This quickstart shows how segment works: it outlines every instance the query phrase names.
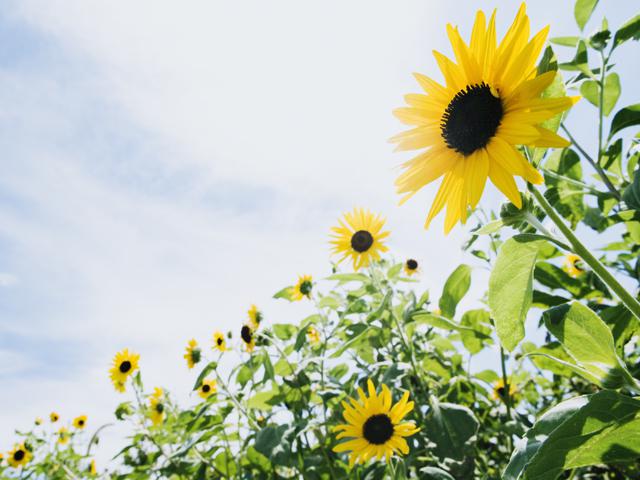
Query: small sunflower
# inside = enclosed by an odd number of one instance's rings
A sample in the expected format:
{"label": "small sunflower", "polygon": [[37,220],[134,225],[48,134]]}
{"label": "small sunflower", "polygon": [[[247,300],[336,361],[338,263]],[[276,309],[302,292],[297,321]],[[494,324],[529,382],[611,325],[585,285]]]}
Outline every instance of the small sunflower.
{"label": "small sunflower", "polygon": [[250,309],[248,310],[249,324],[253,330],[257,330],[262,322],[263,318],[262,312],[260,312],[255,304],[252,304]]}
{"label": "small sunflower", "polygon": [[317,346],[320,342],[320,334],[318,330],[314,327],[313,326],[309,326],[306,333],[307,339],[310,345],[313,346]]}
{"label": "small sunflower", "polygon": [[416,259],[407,259],[404,264],[404,272],[409,276],[410,276],[418,272],[419,268],[419,265]]}
{"label": "small sunflower", "polygon": [[77,417],[73,420],[73,426],[77,429],[84,429],[86,425],[87,420],[87,416],[86,415],[82,415]]}
{"label": "small sunflower", "polygon": [[165,406],[163,402],[164,398],[164,393],[162,388],[156,387],[153,394],[149,397],[149,401],[150,417],[153,425],[157,425],[163,422],[165,417]]}
{"label": "small sunflower", "polygon": [[24,443],[14,445],[13,450],[9,451],[7,457],[7,461],[11,467],[16,468],[26,465],[30,461],[32,457],[32,453],[26,447]]}
{"label": "small sunflower", "polygon": [[35,425],[38,426],[42,425],[43,421],[44,420],[40,417],[36,417],[36,419],[34,421]]}
{"label": "small sunflower", "polygon": [[139,355],[129,351],[127,348],[116,354],[113,360],[113,364],[110,370],[110,377],[115,389],[120,392],[124,392],[127,378],[138,369]]}
{"label": "small sunflower", "polygon": [[380,253],[386,252],[388,248],[382,242],[391,232],[382,231],[385,221],[380,215],[376,216],[369,211],[361,208],[356,208],[351,212],[345,213],[339,221],[339,226],[332,227],[333,234],[330,242],[333,246],[332,254],[341,255],[340,262],[347,258],[351,258],[354,270],[358,270],[369,265],[371,261],[380,259]]}
{"label": "small sunflower", "polygon": [[51,423],[56,423],[59,419],[59,414],[55,412],[51,412],[49,416]]}
{"label": "small sunflower", "polygon": [[337,445],[332,449],[336,452],[350,451],[349,462],[351,467],[356,463],[363,463],[374,457],[387,461],[395,454],[406,455],[409,451],[409,447],[404,437],[410,436],[421,430],[411,421],[401,423],[402,419],[413,410],[414,402],[408,402],[409,395],[406,391],[400,401],[393,406],[391,392],[386,385],[382,384],[382,393],[377,395],[375,386],[372,381],[368,380],[368,398],[362,389],[358,388],[359,400],[349,399],[352,404],[342,401],[344,409],[343,416],[347,423],[335,427],[335,431],[339,431],[338,439],[347,437],[352,439]]}
{"label": "small sunflower", "polygon": [[198,390],[198,394],[201,398],[206,399],[213,395],[217,392],[217,384],[216,380],[212,379],[204,379]]}
{"label": "small sunflower", "polygon": [[246,351],[250,353],[254,351],[255,345],[255,341],[254,330],[248,325],[242,325],[240,337],[245,345]]}
{"label": "small sunflower", "polygon": [[481,198],[487,178],[519,209],[523,205],[514,177],[519,176],[534,184],[541,184],[544,178],[525,158],[515,146],[522,145],[537,147],[566,147],[570,142],[540,125],[572,106],[580,97],[540,98],[542,93],[556,78],[555,70],[537,75],[536,61],[545,42],[550,27],[544,28],[529,40],[530,28],[524,2],[513,23],[500,43],[496,44],[495,11],[487,23],[483,11],[477,12],[469,44],[465,43],[456,27],[446,25],[457,64],[437,51],[433,53],[445,80],[444,86],[420,73],[414,75],[426,94],[412,94],[405,97],[408,107],[396,109],[393,114],[404,123],[416,127],[392,138],[391,142],[398,144],[397,151],[427,149],[401,166],[405,170],[396,181],[397,192],[403,195],[402,204],[424,186],[444,176],[426,220],[425,229],[446,204],[445,232],[449,232],[458,221],[466,223],[468,207],[475,208]]}
{"label": "small sunflower", "polygon": [[186,352],[183,356],[187,362],[188,368],[191,369],[198,363],[201,361],[201,351],[195,339],[191,339],[188,343],[186,348]]}
{"label": "small sunflower", "polygon": [[[493,389],[492,397],[494,400],[498,400],[505,401],[505,394],[506,392],[504,380],[501,378],[495,382]],[[508,388],[509,396],[513,401],[518,391],[515,385],[508,380]]]}
{"label": "small sunflower", "polygon": [[66,427],[62,427],[57,431],[58,437],[58,442],[60,445],[64,445],[68,443],[70,439],[70,435],[68,430]]}
{"label": "small sunflower", "polygon": [[227,350],[226,344],[226,340],[224,334],[220,331],[216,331],[213,336],[214,348],[220,351],[221,352],[223,352]]}
{"label": "small sunflower", "polygon": [[299,276],[299,278],[295,286],[291,288],[290,292],[292,301],[299,301],[306,297],[307,298],[311,298],[311,292],[313,287],[313,283],[312,276],[308,275]]}
{"label": "small sunflower", "polygon": [[567,254],[564,259],[563,266],[564,269],[571,277],[576,278],[582,275],[585,271],[585,265],[583,260],[578,255],[572,254]]}
{"label": "small sunflower", "polygon": [[87,468],[87,472],[88,474],[93,476],[97,475],[97,472],[96,463],[95,459],[92,459]]}

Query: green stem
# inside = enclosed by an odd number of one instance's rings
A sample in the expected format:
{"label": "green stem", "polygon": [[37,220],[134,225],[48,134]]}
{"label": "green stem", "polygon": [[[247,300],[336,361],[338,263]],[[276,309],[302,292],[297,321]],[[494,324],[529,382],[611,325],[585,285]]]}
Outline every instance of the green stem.
{"label": "green stem", "polygon": [[[507,418],[509,422],[512,419],[511,414],[511,403],[510,386],[507,374],[505,353],[503,347],[500,347],[500,352],[501,366],[503,386],[503,399],[506,406],[507,412]],[[507,433],[507,439],[508,443],[509,451],[513,451],[513,447],[511,434]]]}
{"label": "green stem", "polygon": [[542,194],[533,186],[529,184],[529,189],[538,202],[541,207],[566,238],[571,246],[574,253],[581,257],[598,276],[615,294],[631,313],[640,320],[640,302],[629,293],[615,278],[597,258],[584,246],[573,232],[560,217]]}

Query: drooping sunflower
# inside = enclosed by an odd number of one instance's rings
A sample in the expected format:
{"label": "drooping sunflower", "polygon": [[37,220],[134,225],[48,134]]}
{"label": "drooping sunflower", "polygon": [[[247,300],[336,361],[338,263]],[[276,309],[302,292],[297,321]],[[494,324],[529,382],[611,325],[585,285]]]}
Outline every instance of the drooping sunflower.
{"label": "drooping sunflower", "polygon": [[216,331],[213,336],[214,348],[220,351],[221,352],[223,352],[227,350],[226,344],[226,340],[224,334],[220,331]]}
{"label": "drooping sunflower", "polygon": [[36,419],[34,421],[35,425],[38,426],[42,425],[43,421],[44,420],[40,417],[36,417]]}
{"label": "drooping sunflower", "polygon": [[416,259],[407,259],[404,264],[404,272],[409,276],[410,276],[418,272],[419,268],[419,265]]}
{"label": "drooping sunflower", "polygon": [[542,184],[543,178],[518,150],[517,145],[540,147],[567,147],[569,142],[539,124],[570,108],[580,97],[539,98],[557,74],[552,71],[538,75],[536,61],[545,42],[549,28],[545,28],[529,39],[530,27],[525,5],[522,4],[513,23],[500,43],[496,43],[495,10],[487,23],[483,11],[477,13],[469,44],[465,43],[456,27],[447,24],[447,31],[455,56],[455,62],[434,50],[434,55],[445,80],[444,86],[420,73],[414,75],[426,94],[412,94],[404,97],[408,105],[393,112],[403,123],[416,127],[391,138],[399,150],[427,149],[402,165],[404,171],[396,181],[397,192],[403,195],[402,204],[424,186],[444,176],[426,220],[425,229],[446,204],[445,233],[459,221],[465,224],[468,207],[475,208],[482,195],[487,178],[519,209],[523,205],[514,177],[519,176],[534,184]]}
{"label": "drooping sunflower", "polygon": [[[493,389],[492,398],[495,400],[499,400],[505,402],[507,389],[506,391],[504,380],[501,378],[495,382]],[[507,382],[508,386],[508,390],[509,396],[512,402],[515,400],[518,391],[515,385],[509,380]]]}
{"label": "drooping sunflower", "polygon": [[291,288],[290,293],[291,299],[295,301],[299,301],[305,298],[310,298],[313,284],[312,276],[308,275],[303,275],[298,278],[296,285]]}
{"label": "drooping sunflower", "polygon": [[262,322],[263,318],[262,312],[260,312],[255,304],[252,304],[250,308],[247,313],[248,313],[249,321],[250,325],[253,330],[257,330]]}
{"label": "drooping sunflower", "polygon": [[32,453],[26,447],[24,443],[20,444],[16,444],[12,450],[8,452],[7,461],[12,468],[18,468],[25,465],[30,461],[32,457]]}
{"label": "drooping sunflower", "polygon": [[197,341],[195,339],[191,339],[188,343],[186,348],[186,352],[183,356],[187,362],[188,368],[191,369],[198,363],[200,362],[201,358],[201,351],[198,347]]}
{"label": "drooping sunflower", "polygon": [[149,398],[149,414],[153,425],[157,425],[163,422],[165,417],[164,393],[162,388],[156,387],[153,394]]}
{"label": "drooping sunflower", "polygon": [[204,379],[198,390],[198,394],[201,398],[206,399],[213,395],[217,392],[217,381],[213,379]]}
{"label": "drooping sunflower", "polygon": [[389,250],[382,242],[391,233],[387,231],[382,231],[385,221],[381,216],[372,214],[368,209],[356,208],[351,212],[345,213],[339,221],[339,226],[332,227],[332,238],[330,242],[333,246],[332,253],[341,256],[338,262],[342,262],[345,258],[351,258],[354,270],[358,270],[369,265],[371,261],[380,259],[380,254]]}
{"label": "drooping sunflower", "polygon": [[372,380],[367,380],[368,398],[362,389],[358,388],[359,401],[349,397],[350,404],[342,402],[344,409],[343,415],[346,423],[335,427],[335,431],[339,431],[338,439],[347,437],[352,439],[334,446],[334,452],[341,452],[350,451],[349,463],[351,467],[356,463],[364,463],[368,460],[375,457],[380,460],[384,457],[386,462],[395,454],[406,455],[410,450],[405,438],[419,432],[413,421],[402,422],[403,418],[413,410],[414,402],[408,402],[409,393],[405,392],[400,401],[393,405],[391,392],[386,385],[382,384],[382,392],[378,395]]}
{"label": "drooping sunflower", "polygon": [[255,345],[255,341],[254,330],[248,325],[242,325],[241,332],[240,336],[245,346],[246,351],[250,353],[254,351]]}
{"label": "drooping sunflower", "polygon": [[59,419],[59,414],[55,412],[51,412],[49,417],[51,422],[52,423],[56,423]]}
{"label": "drooping sunflower", "polygon": [[563,266],[565,270],[571,277],[576,278],[583,274],[585,271],[585,266],[583,260],[578,255],[572,254],[567,254],[564,259]]}
{"label": "drooping sunflower", "polygon": [[73,420],[73,426],[77,429],[84,429],[86,425],[87,420],[87,416],[86,415],[82,415],[77,417]]}
{"label": "drooping sunflower", "polygon": [[58,442],[61,446],[68,443],[70,439],[70,435],[68,429],[65,427],[61,427],[58,431]]}
{"label": "drooping sunflower", "polygon": [[306,333],[307,339],[310,345],[313,346],[317,346],[320,342],[320,334],[318,330],[314,327],[313,326],[309,326]]}
{"label": "drooping sunflower", "polygon": [[130,352],[127,348],[116,354],[113,360],[113,364],[110,370],[110,377],[115,389],[120,392],[124,392],[126,381],[130,375],[131,375],[137,370],[140,356],[137,353]]}

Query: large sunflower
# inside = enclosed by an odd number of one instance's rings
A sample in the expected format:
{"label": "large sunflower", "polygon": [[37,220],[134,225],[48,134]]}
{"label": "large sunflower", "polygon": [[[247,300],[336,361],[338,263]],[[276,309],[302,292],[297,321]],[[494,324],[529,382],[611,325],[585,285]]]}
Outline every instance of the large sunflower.
{"label": "large sunflower", "polygon": [[198,363],[200,362],[201,358],[201,351],[198,347],[197,341],[195,339],[191,339],[188,343],[186,348],[186,352],[183,356],[187,362],[188,368],[191,369]]}
{"label": "large sunflower", "polygon": [[351,212],[345,213],[339,221],[339,226],[332,228],[333,234],[330,242],[333,246],[332,253],[341,255],[340,262],[347,258],[352,259],[354,271],[367,266],[373,260],[380,260],[380,252],[385,252],[389,249],[381,242],[391,233],[387,231],[381,231],[385,221],[381,216],[372,214],[368,209],[356,208]]}
{"label": "large sunflower", "polygon": [[394,454],[405,454],[409,453],[409,447],[404,437],[411,436],[420,430],[412,421],[401,423],[402,419],[413,410],[414,402],[408,402],[409,393],[405,392],[400,401],[393,406],[391,392],[386,385],[382,384],[382,393],[378,395],[372,381],[368,380],[368,399],[362,389],[358,388],[359,401],[349,397],[350,404],[342,402],[344,409],[343,415],[346,423],[335,427],[335,431],[340,431],[336,438],[350,437],[352,439],[337,445],[332,449],[336,452],[350,451],[349,463],[352,467],[356,463],[363,463],[374,457],[388,461]]}
{"label": "large sunflower", "polygon": [[26,447],[23,442],[23,444],[15,444],[13,450],[9,451],[7,457],[7,461],[11,467],[16,468],[26,465],[32,458],[32,454]]}
{"label": "large sunflower", "polygon": [[226,344],[226,340],[224,334],[220,331],[216,331],[213,336],[214,348],[220,351],[221,352],[223,352],[227,350]]}
{"label": "large sunflower", "polygon": [[447,24],[447,33],[452,45],[456,63],[438,52],[433,53],[446,82],[444,86],[421,74],[414,74],[426,94],[409,94],[404,98],[409,106],[395,110],[394,114],[404,123],[416,127],[391,138],[399,150],[427,149],[419,155],[403,164],[404,171],[396,181],[398,193],[403,194],[401,204],[426,185],[444,176],[428,215],[425,228],[446,204],[445,233],[459,221],[466,222],[468,207],[475,208],[483,192],[487,177],[518,209],[523,205],[513,176],[519,176],[532,183],[542,183],[543,177],[517,150],[516,145],[543,147],[567,147],[569,142],[539,124],[572,107],[579,97],[540,98],[541,94],[554,80],[556,71],[537,74],[536,61],[545,42],[549,28],[545,27],[529,40],[530,30],[529,20],[523,3],[513,23],[500,43],[496,43],[495,11],[487,23],[483,11],[477,13],[469,45],[465,43],[456,27]]}
{"label": "large sunflower", "polygon": [[84,429],[86,425],[87,420],[87,416],[86,415],[82,415],[77,417],[73,420],[73,426],[77,429]]}
{"label": "large sunflower", "polygon": [[138,368],[139,359],[140,355],[132,352],[130,352],[127,348],[116,354],[113,360],[113,364],[109,371],[111,379],[115,389],[120,392],[124,392],[126,381],[130,375],[134,373]]}
{"label": "large sunflower", "polygon": [[156,387],[153,394],[149,398],[149,408],[150,412],[149,415],[154,426],[163,422],[165,417],[164,394],[162,388]]}
{"label": "large sunflower", "polygon": [[313,286],[313,281],[312,276],[308,275],[299,276],[297,283],[290,290],[291,299],[295,301],[299,301],[305,298],[311,298],[311,293]]}

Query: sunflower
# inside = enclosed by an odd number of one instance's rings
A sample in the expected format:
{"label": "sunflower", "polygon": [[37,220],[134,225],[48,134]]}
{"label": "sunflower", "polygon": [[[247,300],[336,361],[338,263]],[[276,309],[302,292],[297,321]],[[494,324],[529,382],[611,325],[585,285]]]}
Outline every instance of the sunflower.
{"label": "sunflower", "polygon": [[44,420],[40,417],[36,417],[36,419],[34,421],[35,425],[38,426],[42,425],[43,421]]}
{"label": "sunflower", "polygon": [[213,337],[214,348],[220,351],[221,352],[223,352],[227,350],[226,344],[226,340],[224,334],[220,331],[215,331]]}
{"label": "sunflower", "polygon": [[199,363],[201,359],[201,351],[195,339],[191,339],[188,343],[186,348],[186,352],[183,356],[187,362],[188,368],[191,369],[195,366],[195,364]]}
{"label": "sunflower", "polygon": [[312,276],[308,275],[299,276],[299,278],[295,286],[290,289],[291,299],[295,301],[299,301],[306,297],[307,298],[311,298],[311,293],[313,286]]}
{"label": "sunflower", "polygon": [[77,417],[73,420],[73,426],[77,429],[84,429],[86,425],[87,420],[87,416],[86,415],[82,415]]}
{"label": "sunflower", "polygon": [[110,377],[115,389],[120,392],[124,392],[127,378],[138,369],[139,354],[131,353],[127,348],[116,354],[113,360],[113,364],[110,370]]}
{"label": "sunflower", "polygon": [[404,264],[404,270],[407,275],[410,276],[418,272],[419,268],[419,266],[418,262],[414,259],[407,259]]}
{"label": "sunflower", "polygon": [[[505,396],[506,391],[505,390],[505,385],[504,380],[501,378],[495,382],[493,389],[492,398],[495,400],[499,400],[504,401],[506,397]],[[508,380],[508,390],[509,396],[513,402],[518,391],[516,387]]]}
{"label": "sunflower", "polygon": [[241,329],[241,333],[240,335],[242,340],[245,345],[246,351],[250,353],[254,350],[255,346],[255,342],[254,331],[249,325],[243,325]]}
{"label": "sunflower", "polygon": [[70,436],[68,429],[65,427],[61,427],[58,431],[58,444],[63,445],[69,442]]}
{"label": "sunflower", "polygon": [[15,444],[13,450],[8,452],[7,461],[11,467],[16,468],[26,465],[30,461],[32,457],[32,453],[26,447],[24,443],[20,444]]}
{"label": "sunflower", "polygon": [[319,344],[320,342],[320,334],[316,328],[312,326],[308,326],[307,329],[306,336],[307,334],[307,339],[310,345],[315,346]]}
{"label": "sunflower", "polygon": [[381,231],[385,221],[381,216],[372,214],[368,209],[356,208],[351,212],[345,213],[339,221],[339,226],[332,228],[333,234],[330,242],[333,246],[332,253],[340,256],[339,263],[348,257],[352,259],[354,271],[367,266],[373,260],[380,260],[380,252],[385,252],[389,249],[381,242],[391,233],[387,231]]}
{"label": "sunflower", "polygon": [[49,417],[51,422],[52,423],[56,423],[59,419],[59,414],[55,412],[51,412]]}
{"label": "sunflower", "polygon": [[252,329],[256,331],[259,327],[263,319],[262,313],[260,312],[255,304],[252,304],[250,309],[248,311],[249,322]]}
{"label": "sunflower", "polygon": [[215,394],[217,390],[217,384],[216,380],[210,379],[204,379],[202,383],[199,388],[199,393],[198,393],[201,398],[206,399]]}
{"label": "sunflower", "polygon": [[332,449],[336,452],[350,451],[349,463],[351,467],[356,463],[364,463],[371,458],[376,457],[380,460],[383,456],[387,462],[395,454],[407,454],[409,450],[408,444],[404,438],[412,435],[420,430],[412,421],[400,423],[402,419],[413,410],[414,402],[408,402],[409,393],[405,392],[400,401],[393,406],[391,392],[386,385],[382,384],[382,393],[378,396],[372,380],[368,380],[368,399],[362,389],[358,387],[359,401],[349,397],[350,404],[342,402],[344,409],[343,415],[346,423],[335,427],[335,431],[340,431],[336,438],[348,437],[352,439],[337,445]]}
{"label": "sunflower", "polygon": [[563,266],[564,269],[571,277],[576,278],[583,274],[585,272],[585,268],[583,260],[577,255],[573,254],[567,254],[564,259]]}
{"label": "sunflower", "polygon": [[487,178],[519,209],[523,204],[513,176],[519,176],[534,184],[541,184],[544,179],[517,149],[517,145],[540,147],[567,147],[569,142],[539,124],[570,108],[580,97],[540,98],[541,94],[555,79],[556,71],[537,74],[536,62],[550,28],[546,27],[529,40],[530,26],[523,3],[513,23],[500,43],[496,44],[495,11],[487,23],[483,11],[477,12],[469,46],[461,37],[457,27],[447,25],[447,33],[452,44],[456,63],[438,52],[433,53],[446,82],[444,86],[421,74],[414,75],[426,94],[412,94],[405,97],[408,106],[393,111],[402,122],[416,127],[392,138],[391,142],[398,144],[397,150],[427,149],[402,165],[404,171],[396,181],[397,192],[403,195],[402,204],[423,187],[445,175],[427,217],[425,229],[446,204],[445,233],[459,221],[465,224],[468,207],[475,208],[482,195]]}
{"label": "sunflower", "polygon": [[87,473],[92,476],[97,475],[97,472],[96,463],[95,459],[92,459],[87,468]]}
{"label": "sunflower", "polygon": [[153,425],[157,425],[163,422],[165,417],[165,406],[163,402],[164,394],[162,388],[156,387],[153,394],[149,398],[150,417]]}

